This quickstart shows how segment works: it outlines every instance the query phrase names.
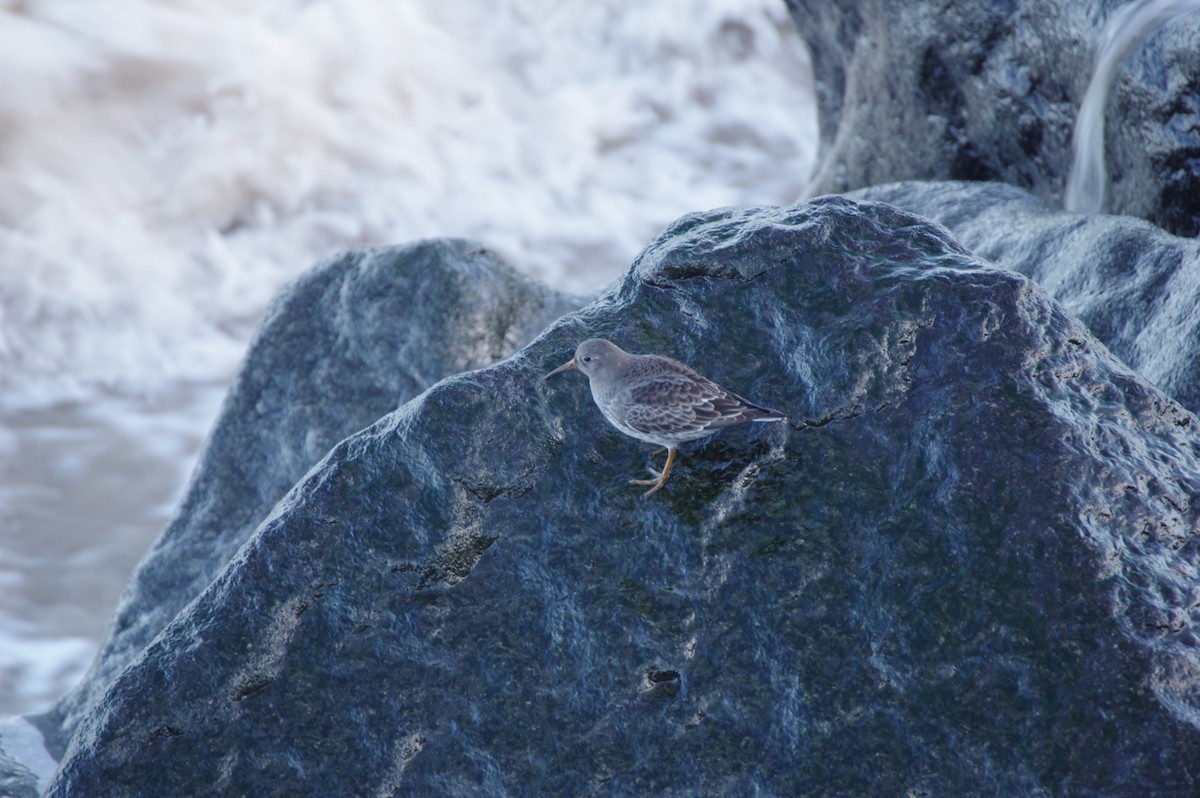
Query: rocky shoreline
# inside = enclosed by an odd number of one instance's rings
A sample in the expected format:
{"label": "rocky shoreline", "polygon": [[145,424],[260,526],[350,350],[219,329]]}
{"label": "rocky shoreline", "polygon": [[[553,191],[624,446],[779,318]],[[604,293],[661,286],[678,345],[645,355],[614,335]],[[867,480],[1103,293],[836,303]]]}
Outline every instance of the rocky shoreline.
{"label": "rocky shoreline", "polygon": [[[1200,257],[1194,231],[1197,108],[1178,79],[1200,58],[1195,21],[1158,34],[1158,60],[1140,55],[1114,86],[1111,208],[1129,217],[1056,211],[1068,170],[1070,126],[1087,78],[1088,44],[1103,20],[1081,3],[968,6],[789,3],[820,81],[824,162],[815,190],[846,192],[788,206],[721,209],[684,216],[651,242],[621,280],[596,297],[564,296],[520,275],[478,243],[451,239],[355,250],[319,265],[280,296],[262,324],[179,509],[132,579],[92,673],[49,712],[0,725],[0,795],[275,795],[1190,794],[1200,790],[1200,370],[1195,348]],[[687,447],[669,485],[646,501],[624,483],[649,453],[604,424],[583,387],[546,386],[541,379],[586,337],[608,337],[629,351],[667,354],[788,414],[788,423],[732,431]]]}

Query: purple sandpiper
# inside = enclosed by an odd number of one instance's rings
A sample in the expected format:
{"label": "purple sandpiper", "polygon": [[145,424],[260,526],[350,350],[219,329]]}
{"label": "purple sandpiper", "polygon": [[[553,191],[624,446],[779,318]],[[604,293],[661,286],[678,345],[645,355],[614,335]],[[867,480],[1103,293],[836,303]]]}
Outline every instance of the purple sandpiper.
{"label": "purple sandpiper", "polygon": [[668,478],[679,444],[708,436],[723,428],[749,422],[771,422],[784,420],[786,416],[774,410],[758,406],[716,384],[682,363],[664,356],[629,354],[605,339],[589,339],[580,343],[573,358],[546,375],[545,379],[568,370],[579,370],[588,376],[594,401],[608,422],[624,434],[663,447],[652,454],[667,450],[667,459],[661,472],[649,469],[654,478],[649,480],[631,480],[631,484],[653,486],[642,495],[647,497],[660,489]]}

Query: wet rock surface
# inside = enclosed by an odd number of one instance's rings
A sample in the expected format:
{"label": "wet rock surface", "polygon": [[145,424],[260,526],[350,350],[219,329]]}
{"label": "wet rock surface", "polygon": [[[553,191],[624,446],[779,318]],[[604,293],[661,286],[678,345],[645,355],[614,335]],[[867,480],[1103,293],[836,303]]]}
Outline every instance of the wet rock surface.
{"label": "wet rock surface", "polygon": [[35,798],[38,794],[36,776],[20,762],[0,751],[0,794],[8,798]]}
{"label": "wet rock surface", "polygon": [[1173,21],[1148,39],[1127,61],[1108,105],[1106,131],[1109,177],[1105,211],[1143,217],[1175,235],[1191,237],[1200,236],[1200,16],[1199,9],[1193,2],[1192,12]]}
{"label": "wet rock surface", "polygon": [[[983,264],[937,227],[886,205],[830,197],[792,208],[725,210],[685,217],[664,232],[612,292],[560,320],[508,361],[448,378],[339,443],[300,481],[209,584],[117,678],[81,722],[49,794],[59,796],[238,794],[586,795],[1188,793],[1200,786],[1200,661],[1197,636],[1200,463],[1196,419],[1125,367],[1031,280]],[[787,423],[735,429],[682,449],[671,481],[648,501],[626,480],[642,475],[649,449],[604,425],[582,378],[542,381],[587,336],[605,336],[631,351],[670,353],[734,390],[788,413]],[[345,380],[369,379],[391,354],[344,373]],[[336,291],[303,306],[305,314],[326,315]]]}
{"label": "wet rock surface", "polygon": [[[879,2],[831,3],[820,0],[786,0],[789,10],[810,50],[818,92],[822,161],[814,182],[813,193],[838,192],[901,180],[993,180],[1023,187],[1058,205],[1072,164],[1071,133],[1093,69],[1093,46],[1107,18],[1126,3],[1115,0],[1100,2],[1020,0],[1013,2]],[[1189,14],[1165,26],[1130,53],[1117,73],[1106,107],[1105,137],[1109,178],[1106,211],[1140,216],[1175,234],[1193,236],[1200,233],[1200,94],[1194,77],[1200,73],[1200,14]]]}
{"label": "wet rock surface", "polygon": [[958,240],[989,262],[1030,276],[1088,327],[1106,346],[1147,379],[1195,413],[1200,408],[1200,312],[1200,241],[1173,236],[1150,224],[1131,217],[1071,214],[1051,207],[1021,189],[996,183],[916,181],[869,188],[852,194],[856,197],[887,202],[945,225]]}
{"label": "wet rock surface", "polygon": [[271,306],[228,396],[177,513],[137,569],[121,601],[110,634],[89,677],[42,722],[51,743],[71,733],[80,715],[88,711],[111,680],[215,577],[289,489],[340,440],[365,427],[447,375],[493,363],[508,356],[551,321],[583,301],[561,295],[517,273],[484,247],[466,240],[436,240],[406,246],[357,249],[321,264],[287,288]]}

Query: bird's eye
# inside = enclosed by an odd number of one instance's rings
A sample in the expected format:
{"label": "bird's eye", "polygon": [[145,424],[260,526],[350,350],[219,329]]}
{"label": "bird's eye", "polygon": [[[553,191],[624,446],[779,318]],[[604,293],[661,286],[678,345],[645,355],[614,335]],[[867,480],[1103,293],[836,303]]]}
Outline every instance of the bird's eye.
{"label": "bird's eye", "polygon": [[586,356],[582,358],[584,362],[591,362],[592,358],[591,356]]}

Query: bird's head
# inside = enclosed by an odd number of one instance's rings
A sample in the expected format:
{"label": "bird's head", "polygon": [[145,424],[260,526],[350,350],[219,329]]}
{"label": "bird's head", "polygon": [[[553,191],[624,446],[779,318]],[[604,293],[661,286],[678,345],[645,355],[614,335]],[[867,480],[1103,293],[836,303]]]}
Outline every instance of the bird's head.
{"label": "bird's head", "polygon": [[588,339],[579,344],[573,358],[546,375],[546,379],[560,373],[571,370],[579,370],[589,377],[614,369],[628,354],[607,340],[601,339]]}

